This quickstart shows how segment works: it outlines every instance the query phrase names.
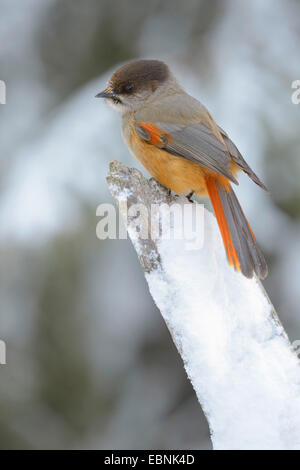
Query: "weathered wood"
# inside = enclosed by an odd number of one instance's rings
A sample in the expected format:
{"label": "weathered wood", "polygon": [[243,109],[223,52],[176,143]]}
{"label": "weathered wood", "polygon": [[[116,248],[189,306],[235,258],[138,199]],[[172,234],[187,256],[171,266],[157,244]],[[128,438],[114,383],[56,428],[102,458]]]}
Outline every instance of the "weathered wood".
{"label": "weathered wood", "polygon": [[[149,231],[152,205],[177,203],[178,199],[153,179],[146,179],[137,169],[131,169],[117,161],[112,161],[107,179],[109,188],[118,206],[150,288],[151,294],[160,310],[183,361],[186,370],[208,421],[215,449],[300,449],[300,424],[297,416],[300,412],[300,377],[299,362],[264,287],[258,279],[249,280],[234,272],[228,267],[219,236],[217,224],[211,213],[205,211],[206,223],[206,238],[203,251],[193,254],[185,252],[182,246],[176,251],[172,242],[165,241],[162,250],[161,239],[148,236],[144,238],[132,236],[137,224],[137,213],[130,214],[130,208],[140,203],[147,209],[142,217],[138,217],[138,225]],[[178,261],[183,271],[173,268]],[[181,198],[179,203],[190,202]]]}

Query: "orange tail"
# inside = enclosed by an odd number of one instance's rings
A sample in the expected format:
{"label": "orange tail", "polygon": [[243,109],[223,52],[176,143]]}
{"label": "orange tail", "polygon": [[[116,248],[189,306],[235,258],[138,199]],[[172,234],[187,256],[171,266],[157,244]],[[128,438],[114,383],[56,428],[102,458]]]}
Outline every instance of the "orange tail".
{"label": "orange tail", "polygon": [[267,276],[268,270],[265,260],[257,244],[248,222],[237,199],[235,194],[231,187],[230,183],[223,177],[206,176],[206,187],[215,213],[222,237],[229,264],[236,270],[243,273],[247,277],[252,277],[255,272],[258,277],[263,279]]}

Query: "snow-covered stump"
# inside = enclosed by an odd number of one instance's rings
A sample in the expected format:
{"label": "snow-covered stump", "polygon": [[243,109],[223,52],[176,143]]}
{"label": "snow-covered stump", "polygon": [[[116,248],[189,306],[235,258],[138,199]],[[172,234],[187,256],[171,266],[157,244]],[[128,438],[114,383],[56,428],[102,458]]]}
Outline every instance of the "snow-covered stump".
{"label": "snow-covered stump", "polygon": [[[256,279],[247,279],[228,266],[216,220],[213,214],[204,209],[204,240],[202,248],[197,250],[187,249],[187,240],[144,237],[149,233],[149,218],[143,209],[139,216],[130,208],[141,203],[150,213],[151,205],[164,204],[161,210],[162,218],[167,206],[174,204],[188,204],[195,210],[196,204],[190,204],[186,198],[177,198],[169,195],[168,191],[152,179],[146,180],[140,172],[115,161],[110,164],[110,172],[107,179],[110,190],[117,203],[145,274],[151,294],[169,329],[175,344],[183,360],[186,371],[209,423],[214,449],[300,449],[300,376],[299,361],[286,335],[274,309],[261,283]],[[176,238],[178,227],[174,218],[170,223],[171,234]],[[135,237],[137,224],[143,237]],[[187,218],[185,213],[184,223],[192,223]]]}

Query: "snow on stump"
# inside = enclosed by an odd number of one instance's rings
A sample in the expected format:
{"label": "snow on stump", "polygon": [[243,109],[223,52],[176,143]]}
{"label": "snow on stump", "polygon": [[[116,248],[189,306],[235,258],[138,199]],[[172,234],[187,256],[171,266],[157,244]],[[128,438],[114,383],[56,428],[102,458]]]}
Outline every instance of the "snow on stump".
{"label": "snow on stump", "polygon": [[[168,327],[174,342],[184,362],[184,366],[208,421],[214,449],[300,449],[300,375],[299,360],[292,347],[272,305],[260,281],[255,278],[249,280],[229,267],[227,261],[217,223],[213,214],[201,206],[203,213],[202,223],[203,239],[200,248],[192,249],[190,236],[197,204],[191,204],[186,198],[173,196],[153,179],[147,180],[137,169],[130,169],[115,160],[110,165],[110,171],[107,179],[110,190],[118,206],[146,277],[150,292]],[[167,225],[172,237],[163,237],[159,231],[155,237],[145,236],[149,231],[151,208],[161,207],[154,218]],[[173,204],[190,207],[178,226],[176,212],[168,219],[166,215]],[[138,204],[142,208],[138,216],[135,211],[130,210]],[[179,227],[186,234],[186,238],[178,236]],[[140,236],[135,236],[139,225]],[[188,230],[184,230],[183,224],[188,225]]]}

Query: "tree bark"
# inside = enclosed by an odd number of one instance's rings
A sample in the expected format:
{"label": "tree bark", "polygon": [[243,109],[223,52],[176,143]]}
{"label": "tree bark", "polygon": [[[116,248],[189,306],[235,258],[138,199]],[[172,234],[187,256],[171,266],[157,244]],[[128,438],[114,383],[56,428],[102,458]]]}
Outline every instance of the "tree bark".
{"label": "tree bark", "polygon": [[[118,206],[147,280],[152,297],[160,310],[173,339],[209,424],[214,449],[300,449],[300,377],[299,362],[269,298],[259,279],[247,279],[228,266],[215,218],[210,212],[204,209],[204,243],[202,248],[196,252],[185,251],[183,241],[162,240],[159,233],[156,239],[150,237],[150,216],[152,205],[191,204],[186,198],[173,196],[163,187],[153,179],[147,180],[137,169],[130,169],[118,161],[110,163],[110,170],[107,180],[109,188]],[[145,209],[142,217],[138,217],[140,231],[149,235],[143,238],[133,235],[137,225],[136,211],[131,213],[131,207],[142,204]]]}

